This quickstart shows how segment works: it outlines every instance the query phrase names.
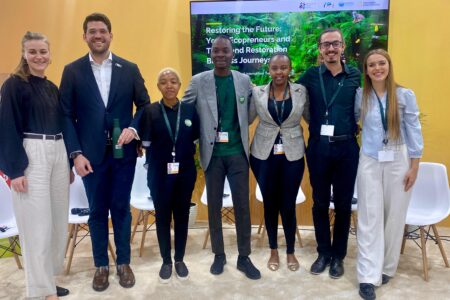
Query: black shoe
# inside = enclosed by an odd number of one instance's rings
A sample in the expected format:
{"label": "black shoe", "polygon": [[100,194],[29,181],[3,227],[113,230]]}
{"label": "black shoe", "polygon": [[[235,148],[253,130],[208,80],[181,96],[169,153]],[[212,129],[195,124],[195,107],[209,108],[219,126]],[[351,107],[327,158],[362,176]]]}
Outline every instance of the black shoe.
{"label": "black shoe", "polygon": [[333,258],[331,261],[329,271],[329,276],[334,279],[336,279],[340,278],[344,274],[344,270],[343,261],[342,259]]}
{"label": "black shoe", "polygon": [[68,295],[69,294],[69,290],[65,288],[57,286],[56,287],[56,293],[58,297],[63,297]]}
{"label": "black shoe", "polygon": [[388,283],[390,281],[391,277],[385,274],[382,274],[382,284],[384,285]]}
{"label": "black shoe", "polygon": [[364,300],[372,300],[376,299],[375,288],[373,284],[367,283],[360,283],[359,294]]}
{"label": "black shoe", "polygon": [[246,276],[250,279],[257,280],[255,279],[260,279],[261,277],[260,271],[255,267],[248,256],[240,256],[239,254],[237,262],[237,269],[245,273]]}
{"label": "black shoe", "polygon": [[187,267],[183,261],[178,261],[180,262],[175,262],[175,269],[177,276],[180,280],[184,280],[188,279],[189,272]]}
{"label": "black shoe", "polygon": [[219,275],[219,274],[223,273],[224,267],[224,266],[226,263],[226,258],[225,254],[218,254],[220,255],[215,255],[213,263],[210,268],[210,273],[211,273],[215,275]]}
{"label": "black shoe", "polygon": [[172,275],[172,265],[171,263],[165,264],[162,265],[159,273],[159,281],[162,283],[168,283]]}
{"label": "black shoe", "polygon": [[322,273],[330,263],[331,259],[330,257],[322,256],[324,255],[319,255],[319,256],[316,260],[311,266],[310,271],[311,274],[318,275]]}

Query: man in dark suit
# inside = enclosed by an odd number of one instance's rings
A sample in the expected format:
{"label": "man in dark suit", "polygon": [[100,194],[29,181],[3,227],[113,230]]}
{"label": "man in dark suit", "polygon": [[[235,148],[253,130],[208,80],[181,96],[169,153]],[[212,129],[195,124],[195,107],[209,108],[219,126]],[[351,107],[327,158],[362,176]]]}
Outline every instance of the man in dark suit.
{"label": "man in dark suit", "polygon": [[[137,153],[136,146],[138,123],[144,107],[149,103],[148,93],[137,65],[112,54],[108,48],[112,39],[111,24],[106,15],[95,13],[86,17],[83,26],[83,37],[90,50],[89,54],[67,65],[64,70],[60,87],[62,105],[65,117],[65,123],[67,150],[77,172],[83,179],[90,207],[89,225],[91,233],[93,253],[96,270],[93,281],[93,290],[102,291],[108,287],[109,265],[107,252],[108,244],[108,214],[111,213],[117,257],[116,264],[121,286],[128,288],[133,286],[135,282],[134,275],[130,267],[130,230],[131,224],[130,195],[134,174]],[[123,158],[117,159],[113,157],[113,148],[111,136],[113,125],[113,119],[119,119],[121,134],[116,145],[123,145]],[[137,106],[136,113],[133,118],[133,103]]]}

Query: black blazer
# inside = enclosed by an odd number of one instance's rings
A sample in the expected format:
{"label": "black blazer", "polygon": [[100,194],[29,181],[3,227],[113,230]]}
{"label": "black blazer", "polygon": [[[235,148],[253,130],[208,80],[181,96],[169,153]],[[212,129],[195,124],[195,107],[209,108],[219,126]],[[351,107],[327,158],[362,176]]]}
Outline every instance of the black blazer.
{"label": "black blazer", "polygon": [[[122,129],[130,126],[138,130],[140,117],[144,107],[150,103],[148,93],[137,65],[112,54],[112,71],[109,98],[106,109],[102,100],[100,92],[96,83],[88,55],[81,58],[67,65],[64,69],[60,86],[61,102],[65,118],[64,127],[65,139],[68,153],[81,150],[84,156],[93,164],[98,164],[102,162],[104,156],[108,131],[112,132],[113,118],[118,118]],[[124,157],[133,158],[137,156],[136,141],[124,145]],[[136,113],[133,118],[133,102],[136,106]]]}

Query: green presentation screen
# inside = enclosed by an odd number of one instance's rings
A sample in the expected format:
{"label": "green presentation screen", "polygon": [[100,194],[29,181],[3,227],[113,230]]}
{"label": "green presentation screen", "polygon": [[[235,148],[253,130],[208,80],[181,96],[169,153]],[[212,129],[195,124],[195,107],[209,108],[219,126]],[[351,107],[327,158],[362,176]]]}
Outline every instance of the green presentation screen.
{"label": "green presentation screen", "polygon": [[321,31],[326,28],[333,27],[339,28],[343,32],[346,45],[344,60],[349,64],[361,69],[363,57],[371,48],[382,48],[387,49],[389,12],[389,0],[355,1],[327,1],[307,0],[301,1],[287,0],[271,1],[206,1],[190,3],[191,23],[192,74],[196,74],[213,68],[210,56],[212,42],[217,35],[221,34],[228,35],[233,43],[234,59],[231,67],[249,75],[256,85],[267,83],[269,79],[267,63],[273,53],[282,52],[289,54],[293,63],[293,74],[292,79],[296,80],[306,69],[318,63],[318,54],[317,39]]}

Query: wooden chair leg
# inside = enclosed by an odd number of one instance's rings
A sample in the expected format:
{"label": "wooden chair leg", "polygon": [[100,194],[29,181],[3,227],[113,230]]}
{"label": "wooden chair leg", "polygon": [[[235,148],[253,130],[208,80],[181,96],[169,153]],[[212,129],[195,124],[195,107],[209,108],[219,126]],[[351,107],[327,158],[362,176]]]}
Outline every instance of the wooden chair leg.
{"label": "wooden chair leg", "polygon": [[266,234],[266,228],[267,227],[263,226],[261,235],[259,243],[260,243],[260,247],[263,247],[264,245],[264,241]]}
{"label": "wooden chair leg", "polygon": [[303,248],[303,245],[301,235],[298,227],[297,225],[296,231],[297,231],[296,233],[298,240],[300,248]]}
{"label": "wooden chair leg", "polygon": [[422,226],[420,226],[420,232],[421,246],[423,263],[424,279],[425,281],[429,281],[428,268],[428,262],[426,250],[425,231],[424,227]]}
{"label": "wooden chair leg", "polygon": [[352,212],[351,215],[355,230],[355,235],[357,235],[357,217],[355,212]]}
{"label": "wooden chair leg", "polygon": [[23,268],[20,261],[18,254],[16,252],[16,248],[15,246],[17,242],[18,238],[18,236],[14,236],[16,237],[10,237],[8,238],[14,258],[19,269],[23,269]]}
{"label": "wooden chair leg", "polygon": [[77,236],[79,228],[79,224],[74,224],[74,228],[73,233],[71,240],[71,242],[69,248],[69,256],[67,262],[65,274],[68,275],[70,271],[72,261],[74,252],[76,245]]}
{"label": "wooden chair leg", "polygon": [[135,234],[137,230],[138,225],[142,222],[141,221],[143,211],[141,210],[139,210],[139,212],[137,220],[134,225],[130,241],[130,243],[132,243],[134,239]]}
{"label": "wooden chair leg", "polygon": [[116,262],[116,256],[114,252],[114,250],[111,243],[109,239],[109,236],[108,239],[108,248],[110,252],[112,258],[114,262],[115,264]]}
{"label": "wooden chair leg", "polygon": [[262,211],[260,219],[260,223],[258,229],[257,234],[260,234],[263,226],[264,226],[264,217],[263,208]]}
{"label": "wooden chair leg", "polygon": [[210,233],[210,231],[208,227],[206,234],[205,235],[203,246],[203,249],[205,249],[207,244]]}
{"label": "wooden chair leg", "polygon": [[330,224],[331,222],[332,220],[333,222],[332,224],[329,225],[331,225],[330,232],[330,236],[331,240],[333,237],[334,229],[334,210],[331,210],[330,208],[330,214],[329,212],[330,218]]}
{"label": "wooden chair leg", "polygon": [[143,223],[142,236],[140,248],[139,253],[139,257],[142,257],[144,245],[145,243],[145,239],[147,231],[148,219],[149,216],[147,212],[144,212],[143,217]]}
{"label": "wooden chair leg", "polygon": [[405,225],[404,229],[404,233],[403,238],[401,249],[401,254],[404,254],[405,244],[406,244],[407,232],[408,225]]}
{"label": "wooden chair leg", "polygon": [[67,252],[69,247],[70,242],[73,232],[74,228],[74,224],[69,224],[69,232],[67,238],[66,248],[65,253],[65,257],[67,256]]}
{"label": "wooden chair leg", "polygon": [[442,256],[446,267],[450,267],[449,264],[444,248],[442,244],[442,242],[438,232],[435,224],[434,224],[430,226],[432,227],[432,228],[437,242]]}

